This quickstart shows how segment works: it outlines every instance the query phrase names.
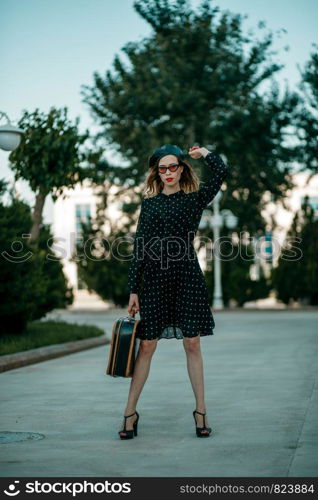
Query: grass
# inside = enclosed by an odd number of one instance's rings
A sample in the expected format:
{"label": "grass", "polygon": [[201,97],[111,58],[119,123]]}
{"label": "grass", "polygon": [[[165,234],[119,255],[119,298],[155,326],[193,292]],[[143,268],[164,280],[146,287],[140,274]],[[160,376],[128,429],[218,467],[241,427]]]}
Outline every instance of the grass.
{"label": "grass", "polygon": [[96,326],[88,325],[81,325],[54,320],[50,320],[48,321],[35,321],[29,323],[25,332],[18,335],[8,335],[0,337],[0,351],[1,355],[10,354],[18,352],[25,351],[35,348],[72,341],[80,340],[103,335],[104,331]]}

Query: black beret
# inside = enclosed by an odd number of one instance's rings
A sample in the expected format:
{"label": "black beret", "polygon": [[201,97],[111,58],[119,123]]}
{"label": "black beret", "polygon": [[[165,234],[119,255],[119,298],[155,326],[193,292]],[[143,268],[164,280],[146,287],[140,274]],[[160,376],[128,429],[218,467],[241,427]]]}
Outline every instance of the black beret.
{"label": "black beret", "polygon": [[149,168],[155,165],[158,160],[163,157],[167,155],[174,155],[178,156],[182,159],[185,159],[186,155],[178,146],[169,144],[165,144],[159,148],[155,149],[152,154],[148,159],[148,166]]}

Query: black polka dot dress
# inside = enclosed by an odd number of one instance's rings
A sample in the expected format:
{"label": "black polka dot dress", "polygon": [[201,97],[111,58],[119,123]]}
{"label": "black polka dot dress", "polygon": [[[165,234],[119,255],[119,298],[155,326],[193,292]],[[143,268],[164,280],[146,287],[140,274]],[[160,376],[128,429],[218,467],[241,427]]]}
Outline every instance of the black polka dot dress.
{"label": "black polka dot dress", "polygon": [[213,200],[229,171],[229,167],[225,165],[221,157],[216,152],[210,152],[204,157],[212,177],[206,182],[201,184],[199,190],[186,194],[182,189],[170,195],[162,193],[142,200],[134,243],[133,258],[130,265],[128,276],[128,292],[138,294],[140,309],[140,327],[136,336],[143,340],[178,338],[213,335],[215,324],[209,303],[207,286],[193,244],[194,240],[204,208]]}

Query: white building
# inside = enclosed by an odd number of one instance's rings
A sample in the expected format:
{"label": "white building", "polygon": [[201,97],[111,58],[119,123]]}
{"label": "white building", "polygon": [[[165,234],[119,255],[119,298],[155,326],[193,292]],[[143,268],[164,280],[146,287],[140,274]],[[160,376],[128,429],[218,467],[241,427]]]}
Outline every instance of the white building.
{"label": "white building", "polygon": [[[53,205],[53,217],[52,230],[54,238],[54,242],[53,249],[62,260],[65,274],[73,289],[75,300],[75,305],[104,306],[108,304],[98,298],[96,294],[87,292],[85,283],[79,278],[77,266],[76,262],[72,259],[76,254],[76,243],[81,237],[81,222],[87,223],[90,217],[93,221],[96,216],[97,207],[101,200],[94,190],[90,182],[88,181],[82,185],[78,184],[74,189],[67,189],[64,193],[64,198],[60,197]],[[115,219],[121,216],[116,200],[116,189],[111,188],[109,192],[112,203],[107,209],[108,216]]]}

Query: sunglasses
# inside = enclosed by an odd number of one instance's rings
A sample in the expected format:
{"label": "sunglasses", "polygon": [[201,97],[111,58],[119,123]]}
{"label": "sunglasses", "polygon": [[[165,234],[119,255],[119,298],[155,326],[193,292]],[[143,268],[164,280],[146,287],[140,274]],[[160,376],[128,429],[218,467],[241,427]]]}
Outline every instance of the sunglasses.
{"label": "sunglasses", "polygon": [[167,170],[168,168],[170,172],[175,172],[177,170],[180,165],[181,164],[172,164],[169,166],[158,166],[158,171],[163,174],[165,174]]}

